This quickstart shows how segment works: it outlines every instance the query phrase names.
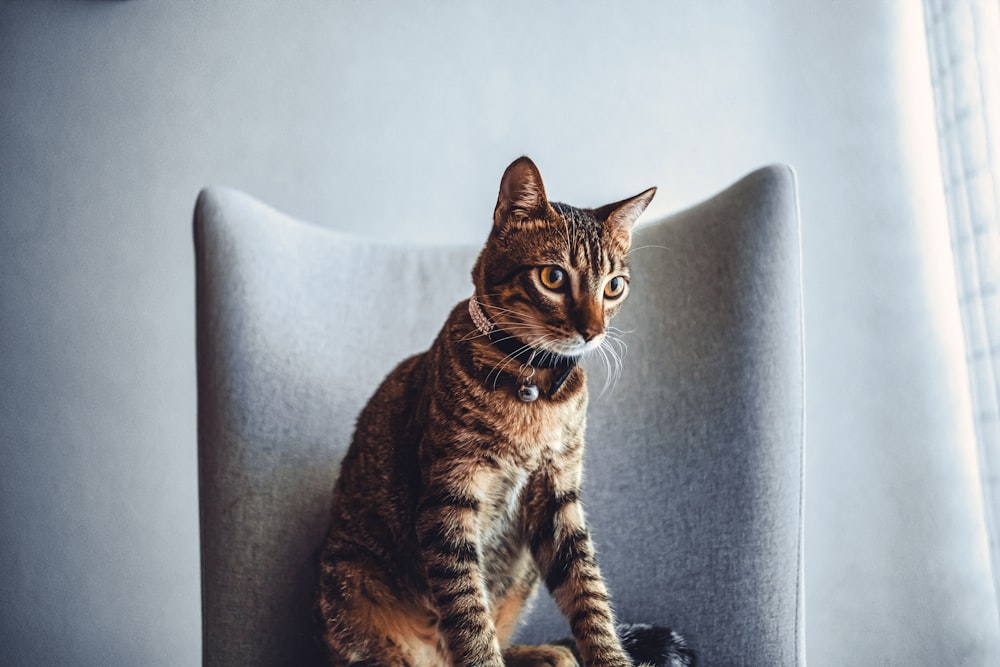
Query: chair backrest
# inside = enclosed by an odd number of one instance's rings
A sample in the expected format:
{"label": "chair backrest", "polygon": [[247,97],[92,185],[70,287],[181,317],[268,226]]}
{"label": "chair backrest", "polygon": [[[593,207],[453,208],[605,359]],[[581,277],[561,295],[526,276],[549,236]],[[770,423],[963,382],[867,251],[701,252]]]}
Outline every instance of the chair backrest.
{"label": "chair backrest", "polygon": [[[686,635],[708,664],[803,664],[801,546],[803,364],[799,232],[794,175],[783,166],[756,171],[707,202],[636,231],[631,298],[614,324],[629,333],[624,372],[613,389],[601,395],[602,374],[592,372],[584,502],[620,620],[670,624]],[[210,665],[318,664],[311,617],[316,553],[324,538],[331,490],[358,412],[383,376],[405,356],[427,348],[453,304],[471,293],[469,274],[476,248],[395,245],[359,239],[296,221],[237,191],[213,187],[200,194],[196,210],[199,436],[204,662]],[[520,639],[537,642],[567,634],[566,625],[549,601],[541,599],[520,631]]]}

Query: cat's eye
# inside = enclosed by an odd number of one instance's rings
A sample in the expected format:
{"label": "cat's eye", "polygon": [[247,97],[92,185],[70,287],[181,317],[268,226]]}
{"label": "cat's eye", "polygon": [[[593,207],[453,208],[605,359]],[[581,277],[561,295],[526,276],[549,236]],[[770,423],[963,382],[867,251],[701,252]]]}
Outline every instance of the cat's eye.
{"label": "cat's eye", "polygon": [[605,297],[609,299],[615,299],[620,297],[624,293],[627,282],[626,278],[623,276],[615,276],[606,283],[604,290]]}
{"label": "cat's eye", "polygon": [[557,290],[562,288],[566,282],[566,272],[562,269],[556,266],[545,266],[540,269],[539,276],[542,285],[551,290]]}

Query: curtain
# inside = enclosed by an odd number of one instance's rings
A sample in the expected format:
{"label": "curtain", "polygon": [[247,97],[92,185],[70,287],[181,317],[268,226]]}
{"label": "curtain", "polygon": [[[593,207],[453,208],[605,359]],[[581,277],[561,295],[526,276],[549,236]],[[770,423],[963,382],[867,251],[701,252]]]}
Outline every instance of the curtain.
{"label": "curtain", "polygon": [[966,345],[973,407],[994,578],[1000,596],[1000,395],[1000,0],[923,0],[942,169]]}

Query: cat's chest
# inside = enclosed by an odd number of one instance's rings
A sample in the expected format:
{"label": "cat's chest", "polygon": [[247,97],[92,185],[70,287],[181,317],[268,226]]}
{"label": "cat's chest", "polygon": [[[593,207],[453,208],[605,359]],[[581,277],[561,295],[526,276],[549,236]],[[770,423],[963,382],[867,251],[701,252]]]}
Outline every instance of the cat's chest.
{"label": "cat's chest", "polygon": [[527,472],[519,470],[498,480],[495,487],[489,495],[484,511],[480,516],[480,529],[479,540],[483,561],[483,567],[488,589],[492,590],[505,587],[505,582],[523,559],[527,551],[527,545],[525,539],[523,503],[527,491],[529,476]]}
{"label": "cat's chest", "polygon": [[481,537],[484,545],[509,540],[512,535],[520,532],[521,509],[529,476],[526,470],[515,470],[496,479],[486,498],[485,511],[482,517],[483,528]]}
{"label": "cat's chest", "polygon": [[531,458],[542,457],[559,452],[565,448],[567,443],[582,438],[585,420],[585,402],[580,400],[573,400],[556,404],[539,401],[535,403],[510,402],[507,409],[500,412],[499,423],[496,424],[496,431],[523,453],[531,455]]}

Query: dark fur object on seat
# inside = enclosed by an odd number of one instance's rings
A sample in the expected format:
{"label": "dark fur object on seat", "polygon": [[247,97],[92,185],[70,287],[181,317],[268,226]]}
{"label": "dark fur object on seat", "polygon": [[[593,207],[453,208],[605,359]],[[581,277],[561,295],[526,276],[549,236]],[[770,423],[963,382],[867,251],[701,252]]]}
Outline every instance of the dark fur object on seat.
{"label": "dark fur object on seat", "polygon": [[[697,659],[694,650],[688,647],[684,638],[669,628],[638,623],[639,624],[620,624],[615,628],[623,646],[636,665],[650,664],[656,667],[697,667]],[[578,660],[582,664],[575,641],[571,638],[565,638],[552,643],[570,648]]]}

